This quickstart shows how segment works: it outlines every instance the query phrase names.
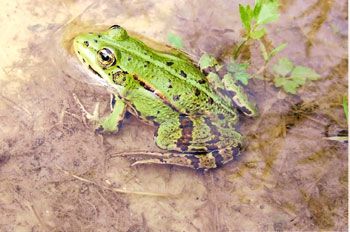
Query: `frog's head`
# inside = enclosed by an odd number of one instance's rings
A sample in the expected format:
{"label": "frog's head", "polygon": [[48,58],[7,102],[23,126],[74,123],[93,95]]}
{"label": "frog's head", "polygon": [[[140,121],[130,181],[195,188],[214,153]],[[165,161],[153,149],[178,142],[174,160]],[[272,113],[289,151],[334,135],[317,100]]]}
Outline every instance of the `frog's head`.
{"label": "frog's head", "polygon": [[96,74],[105,79],[109,78],[108,77],[108,70],[113,68],[115,66],[120,55],[119,51],[117,49],[116,45],[119,41],[121,42],[127,40],[129,37],[125,29],[117,25],[115,25],[110,27],[107,31],[99,33],[89,33],[81,34],[75,37],[73,42],[74,50],[79,60]]}

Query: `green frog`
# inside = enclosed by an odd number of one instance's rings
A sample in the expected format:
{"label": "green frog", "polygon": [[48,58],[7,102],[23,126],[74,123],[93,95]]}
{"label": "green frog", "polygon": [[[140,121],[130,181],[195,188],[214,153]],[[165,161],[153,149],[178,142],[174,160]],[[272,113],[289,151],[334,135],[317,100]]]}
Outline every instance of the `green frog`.
{"label": "green frog", "polygon": [[161,154],[149,152],[144,154],[152,156],[147,159],[136,161],[133,165],[144,164],[167,164],[206,170],[220,167],[238,156],[242,145],[242,136],[234,129],[238,119],[237,110],[248,116],[255,116],[257,112],[254,104],[251,103],[241,87],[235,82],[233,77],[213,57],[207,56],[200,60],[199,67],[184,53],[175,49],[171,51],[158,51],[148,46],[140,40],[129,35],[126,30],[116,24],[103,32],[81,34],[75,37],[73,44],[75,52],[81,63],[94,73],[97,78],[104,81],[113,88],[113,95],[111,114],[101,119],[94,117],[98,124],[97,130],[100,132],[117,133],[127,110],[142,121],[155,127],[154,141],[158,147],[167,151]]}

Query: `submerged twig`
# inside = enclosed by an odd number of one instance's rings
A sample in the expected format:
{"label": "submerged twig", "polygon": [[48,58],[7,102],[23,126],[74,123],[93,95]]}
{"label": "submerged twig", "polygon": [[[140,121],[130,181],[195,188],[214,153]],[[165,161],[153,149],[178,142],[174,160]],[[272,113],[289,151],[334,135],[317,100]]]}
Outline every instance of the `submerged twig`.
{"label": "submerged twig", "polygon": [[335,141],[342,142],[347,142],[348,140],[348,136],[334,136],[330,137],[325,137],[322,139]]}
{"label": "submerged twig", "polygon": [[109,190],[114,192],[126,194],[132,194],[145,196],[160,197],[176,197],[176,195],[168,193],[147,192],[141,191],[133,191],[117,188],[111,187],[107,187],[99,184],[95,182],[84,178],[77,175],[71,173],[67,171],[56,165],[56,168],[62,171],[66,174],[72,176],[72,177],[81,181],[87,183],[94,185],[101,188]]}

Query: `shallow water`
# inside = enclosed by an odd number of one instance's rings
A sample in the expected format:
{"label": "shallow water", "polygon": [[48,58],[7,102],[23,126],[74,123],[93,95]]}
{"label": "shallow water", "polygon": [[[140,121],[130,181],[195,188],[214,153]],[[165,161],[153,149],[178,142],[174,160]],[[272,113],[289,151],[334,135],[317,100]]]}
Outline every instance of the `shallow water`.
{"label": "shallow water", "polygon": [[[145,166],[129,167],[133,160],[112,155],[117,152],[135,150],[159,151],[153,142],[153,128],[139,122],[133,117],[127,118],[121,131],[115,136],[96,135],[92,127],[84,124],[81,114],[72,97],[74,92],[91,112],[96,102],[101,102],[102,108],[107,113],[109,96],[105,89],[91,83],[69,50],[72,38],[79,32],[104,28],[116,23],[136,33],[161,43],[166,43],[169,31],[175,33],[183,39],[186,52],[197,60],[203,52],[209,52],[225,60],[229,51],[240,40],[242,31],[237,5],[248,1],[203,0],[185,1],[140,1],[29,1],[1,1],[1,27],[0,45],[2,49],[0,69],[0,122],[0,231],[239,231],[330,230],[347,231],[348,179],[347,144],[325,139],[326,135],[334,136],[347,127],[341,104],[348,87],[347,1],[315,1],[283,0],[280,20],[269,27],[266,43],[276,45],[286,41],[289,45],[278,57],[287,56],[297,64],[311,67],[321,74],[321,80],[307,85],[295,96],[286,94],[273,87],[271,83],[258,80],[251,81],[247,89],[259,107],[260,117],[252,119],[241,117],[240,132],[246,136],[246,147],[241,158],[217,170],[204,173],[177,167]],[[256,43],[250,49],[251,73],[256,72],[263,63]],[[134,192],[161,193],[166,196],[138,195]],[[119,194],[115,189],[131,191]]]}

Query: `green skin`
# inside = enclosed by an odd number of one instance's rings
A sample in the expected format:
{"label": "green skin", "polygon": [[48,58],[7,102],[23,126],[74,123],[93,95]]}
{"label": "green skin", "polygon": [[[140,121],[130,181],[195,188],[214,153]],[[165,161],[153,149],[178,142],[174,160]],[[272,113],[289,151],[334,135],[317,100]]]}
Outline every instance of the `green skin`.
{"label": "green skin", "polygon": [[251,104],[241,88],[234,82],[232,77],[228,73],[222,77],[218,74],[223,72],[224,68],[216,63],[215,59],[211,57],[200,63],[202,71],[197,68],[189,58],[177,51],[170,53],[157,51],[147,46],[139,40],[128,35],[125,29],[115,25],[105,32],[81,34],[74,39],[74,49],[80,61],[91,70],[115,89],[115,103],[111,114],[99,121],[98,131],[103,132],[117,132],[126,111],[130,112],[141,120],[156,127],[155,138],[156,143],[160,148],[170,151],[166,153],[144,153],[154,157],[139,161],[133,164],[167,164],[190,167],[196,169],[209,169],[219,167],[238,156],[241,145],[242,137],[235,129],[238,118],[236,108],[249,116],[256,115],[255,106]]}

